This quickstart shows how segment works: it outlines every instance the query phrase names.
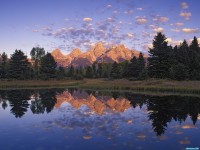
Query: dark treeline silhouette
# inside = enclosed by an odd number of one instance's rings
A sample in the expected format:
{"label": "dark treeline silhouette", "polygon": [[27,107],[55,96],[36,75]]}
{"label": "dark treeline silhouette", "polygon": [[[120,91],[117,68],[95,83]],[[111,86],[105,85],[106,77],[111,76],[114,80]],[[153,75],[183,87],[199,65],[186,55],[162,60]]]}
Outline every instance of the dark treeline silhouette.
{"label": "dark treeline silhouette", "polygon": [[[164,134],[167,129],[167,125],[172,121],[176,121],[180,124],[184,122],[189,117],[194,125],[197,123],[198,118],[198,114],[200,114],[200,98],[196,97],[169,96],[162,96],[164,97],[156,96],[151,96],[136,94],[128,93],[110,92],[106,92],[100,91],[100,92],[88,90],[86,91],[78,91],[75,89],[70,89],[66,90],[73,96],[73,94],[78,92],[86,96],[90,96],[99,97],[103,98],[105,95],[105,102],[107,95],[115,99],[120,98],[125,98],[130,101],[133,108],[139,107],[141,108],[145,105],[147,109],[148,113],[147,115],[148,119],[152,122],[152,127],[154,131],[158,136]],[[37,114],[50,113],[54,108],[57,102],[56,96],[66,91],[62,89],[52,89],[50,90],[12,90],[6,91],[4,90],[0,91],[0,104],[3,109],[10,109],[10,113],[14,115],[16,118],[20,118],[30,109],[33,114]],[[82,96],[79,98],[82,100]],[[78,97],[75,98],[78,99]]]}
{"label": "dark treeline silhouette", "polygon": [[50,53],[45,53],[45,49],[38,47],[34,47],[30,53],[31,57],[30,61],[27,57],[21,50],[17,50],[13,53],[9,59],[5,52],[0,55],[0,79],[14,79],[18,80],[33,79],[42,79],[46,80],[51,79],[60,79],[71,78],[79,80],[85,78],[105,78],[114,79],[127,78],[131,80],[140,80],[148,78],[158,78],[163,79],[165,78],[177,80],[200,80],[200,49],[197,38],[195,36],[190,45],[185,40],[177,46],[173,47],[170,45],[168,45],[167,39],[165,35],[161,33],[157,33],[153,41],[153,47],[149,49],[149,55],[148,59],[144,59],[143,55],[141,52],[138,58],[135,55],[129,62],[128,60],[118,63],[117,62],[111,63],[102,63],[94,62],[91,66],[79,67],[70,66],[66,68],[58,67],[53,57]]}

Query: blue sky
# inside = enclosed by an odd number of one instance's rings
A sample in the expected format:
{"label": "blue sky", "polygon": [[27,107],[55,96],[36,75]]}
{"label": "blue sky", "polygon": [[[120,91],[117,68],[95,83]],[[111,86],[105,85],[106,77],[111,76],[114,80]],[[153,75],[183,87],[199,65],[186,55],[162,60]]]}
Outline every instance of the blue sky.
{"label": "blue sky", "polygon": [[146,52],[151,45],[151,44],[156,32],[161,31],[168,37],[168,42],[173,45],[178,44],[184,39],[188,40],[188,42],[195,36],[200,39],[200,21],[198,11],[200,4],[200,0],[167,0],[169,1],[163,0],[0,0],[0,54],[4,51],[8,54],[13,53],[15,49],[21,49],[28,55],[33,46],[37,46],[44,47],[46,51],[51,51],[56,48],[60,48],[65,54],[69,53],[72,49],[77,47],[84,51],[97,42],[102,41],[105,46],[120,44],[125,44],[128,48]]}

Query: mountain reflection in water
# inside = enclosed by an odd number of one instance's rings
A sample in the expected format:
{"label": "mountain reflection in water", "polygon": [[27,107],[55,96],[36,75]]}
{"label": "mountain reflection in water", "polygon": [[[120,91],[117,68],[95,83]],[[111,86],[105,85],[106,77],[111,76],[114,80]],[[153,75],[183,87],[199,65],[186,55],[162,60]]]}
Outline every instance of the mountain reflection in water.
{"label": "mountain reflection in water", "polygon": [[[21,118],[30,109],[33,114],[37,114],[50,113],[54,109],[60,108],[64,103],[70,104],[73,108],[78,110],[86,106],[91,111],[85,113],[100,115],[106,115],[123,112],[130,108],[134,108],[138,107],[141,108],[145,105],[145,110],[142,110],[147,112],[147,116],[152,126],[153,131],[158,135],[164,134],[167,129],[168,123],[170,123],[172,120],[177,121],[181,124],[183,122],[189,117],[192,121],[193,125],[188,126],[186,125],[181,128],[194,128],[197,121],[200,110],[200,98],[196,97],[165,96],[163,97],[157,96],[153,96],[139,95],[128,93],[124,93],[120,94],[116,92],[106,93],[102,92],[84,91],[73,89],[64,90],[62,89],[51,89],[49,90],[18,90],[0,91],[0,103],[4,110],[10,109],[10,113],[14,115],[17,118]],[[127,123],[132,123],[132,120],[127,120]],[[144,138],[143,134],[138,136],[141,138]]]}

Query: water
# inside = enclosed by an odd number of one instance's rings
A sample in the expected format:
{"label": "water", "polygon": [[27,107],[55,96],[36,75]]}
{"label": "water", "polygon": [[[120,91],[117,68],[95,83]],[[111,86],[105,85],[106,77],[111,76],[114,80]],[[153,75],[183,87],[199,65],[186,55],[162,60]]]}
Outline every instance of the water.
{"label": "water", "polygon": [[72,89],[53,89],[51,90],[20,90],[0,91],[0,150],[68,150],[100,150],[104,149],[109,150],[150,149],[177,149],[196,148],[200,147],[200,98],[196,97],[165,96],[163,97],[155,96],[139,95],[128,93],[106,93],[91,91],[83,91]]}

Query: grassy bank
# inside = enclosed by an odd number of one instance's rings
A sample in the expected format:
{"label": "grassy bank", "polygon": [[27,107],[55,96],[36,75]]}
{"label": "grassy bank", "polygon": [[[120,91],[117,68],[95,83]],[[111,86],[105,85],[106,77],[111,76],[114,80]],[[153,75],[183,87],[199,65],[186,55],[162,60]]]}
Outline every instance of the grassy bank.
{"label": "grassy bank", "polygon": [[34,81],[0,81],[0,89],[11,89],[32,88],[62,88],[73,87],[85,89],[102,90],[107,90],[128,91],[147,92],[162,93],[173,93],[180,94],[182,93],[187,94],[195,94],[200,95],[200,81],[182,81],[160,80],[156,80],[150,79],[152,80],[138,81],[129,81],[124,79],[116,80],[111,80],[113,81],[102,79],[85,79],[80,81],[74,80],[63,80],[57,81],[53,80],[49,81],[42,81],[38,80]]}

